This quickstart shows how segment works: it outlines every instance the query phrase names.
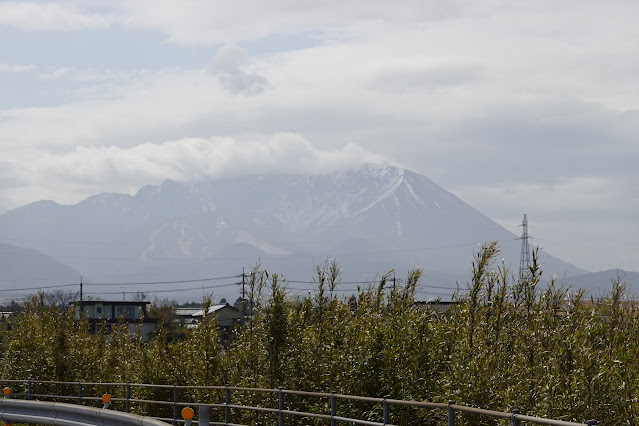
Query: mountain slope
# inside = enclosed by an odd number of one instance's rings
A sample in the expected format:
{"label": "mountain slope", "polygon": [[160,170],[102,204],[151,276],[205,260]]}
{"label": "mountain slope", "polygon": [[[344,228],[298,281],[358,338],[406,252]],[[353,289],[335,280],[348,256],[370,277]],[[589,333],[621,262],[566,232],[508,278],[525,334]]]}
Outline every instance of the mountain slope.
{"label": "mountain slope", "polygon": [[589,290],[588,296],[601,297],[610,292],[613,287],[613,282],[617,281],[621,284],[625,284],[626,288],[626,296],[635,299],[639,293],[639,272],[632,272],[619,269],[612,269],[603,271],[584,274],[568,277],[562,281],[564,285],[570,285],[574,288],[583,288]]}
{"label": "mountain slope", "polygon": [[[367,281],[394,268],[400,278],[414,265],[425,268],[424,294],[451,293],[434,287],[455,287],[455,283],[466,279],[477,243],[500,240],[504,262],[516,269],[519,262],[519,242],[515,236],[424,176],[399,168],[367,164],[357,170],[317,176],[274,175],[270,176],[248,176],[184,184],[168,180],[159,186],[145,186],[134,195],[104,194],[93,196],[73,206],[62,206],[50,201],[32,203],[0,216],[0,235],[52,256],[64,256],[64,260],[97,282],[165,281],[187,278],[235,275],[244,267],[260,262],[271,271],[284,273],[289,279],[303,281],[311,280],[313,264],[322,262],[328,257],[336,258],[344,267],[344,281]],[[545,271],[574,276],[585,271],[543,253]],[[357,291],[354,283],[344,291]]]}
{"label": "mountain slope", "polygon": [[[79,283],[81,274],[72,268],[36,250],[26,249],[7,244],[0,243],[0,282],[1,298],[23,297],[24,291],[9,291],[7,290],[33,287],[41,287]],[[79,286],[73,290],[79,290]]]}

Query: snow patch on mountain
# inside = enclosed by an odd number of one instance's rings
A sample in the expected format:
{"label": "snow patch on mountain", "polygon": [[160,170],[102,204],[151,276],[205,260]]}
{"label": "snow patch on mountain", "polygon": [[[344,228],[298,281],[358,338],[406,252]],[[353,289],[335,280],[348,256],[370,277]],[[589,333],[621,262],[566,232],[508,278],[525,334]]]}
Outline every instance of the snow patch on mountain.
{"label": "snow patch on mountain", "polygon": [[[204,250],[208,245],[206,238],[185,221],[176,221],[163,224],[151,232],[148,241],[148,245],[141,254],[139,258],[144,261],[150,260],[154,257],[163,256],[167,256],[167,254],[189,257],[197,254],[202,255]],[[199,253],[194,253],[197,245]]]}
{"label": "snow patch on mountain", "polygon": [[417,195],[410,184],[411,183],[405,182],[405,185],[408,192],[413,198],[416,201],[421,205],[424,207],[427,207],[426,203]]}
{"label": "snow patch on mountain", "polygon": [[402,227],[400,217],[401,204],[397,196],[393,194],[393,198],[395,203],[395,209],[396,221],[395,226],[396,234],[397,238],[402,236]]}
{"label": "snow patch on mountain", "polygon": [[385,189],[382,193],[371,201],[366,207],[362,208],[350,216],[355,217],[361,215],[386,199],[395,192],[395,191],[403,182],[403,175],[400,175],[398,178],[391,182],[390,186]]}
{"label": "snow patch on mountain", "polygon": [[235,243],[241,243],[249,245],[256,248],[261,251],[269,255],[273,255],[280,256],[290,255],[291,253],[281,248],[259,239],[255,237],[248,232],[244,230],[239,231],[235,239]]}

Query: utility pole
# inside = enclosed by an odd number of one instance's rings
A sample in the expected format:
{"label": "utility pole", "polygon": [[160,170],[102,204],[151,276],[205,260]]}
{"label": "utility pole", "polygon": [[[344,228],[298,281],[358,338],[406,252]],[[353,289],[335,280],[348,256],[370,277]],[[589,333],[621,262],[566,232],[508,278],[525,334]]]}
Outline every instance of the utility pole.
{"label": "utility pole", "polygon": [[80,285],[80,305],[82,305],[83,299],[83,283],[82,278],[81,276]]}
{"label": "utility pole", "polygon": [[530,277],[530,268],[531,264],[529,244],[528,223],[527,216],[528,215],[524,214],[522,224],[522,236],[518,239],[522,240],[520,261],[519,276],[520,281],[527,282]]}
{"label": "utility pole", "polygon": [[247,305],[246,298],[246,293],[245,289],[246,285],[246,277],[245,268],[243,267],[241,276],[242,280],[243,281],[239,282],[235,283],[242,286],[241,307],[241,310],[244,316],[246,316]]}
{"label": "utility pole", "polygon": [[244,267],[243,266],[242,279],[242,299],[245,300],[245,292],[246,280],[246,276]]}
{"label": "utility pole", "polygon": [[239,285],[241,284],[242,288],[242,298],[243,302],[245,299],[245,295],[246,279],[245,268],[243,267],[241,276],[242,280],[243,281],[239,282],[235,283]]}

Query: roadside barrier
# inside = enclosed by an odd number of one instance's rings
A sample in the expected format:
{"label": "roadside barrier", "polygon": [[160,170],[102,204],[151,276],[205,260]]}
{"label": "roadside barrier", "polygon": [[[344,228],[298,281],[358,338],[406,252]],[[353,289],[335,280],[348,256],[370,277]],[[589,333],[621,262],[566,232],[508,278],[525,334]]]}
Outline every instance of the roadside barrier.
{"label": "roadside barrier", "polygon": [[140,416],[128,413],[79,405],[75,405],[57,402],[34,401],[28,400],[16,400],[3,397],[0,401],[0,420],[9,424],[16,422],[32,424],[66,425],[107,426],[116,426],[120,425],[127,426],[165,426],[169,424],[153,418]]}
{"label": "roadside barrier", "polygon": [[[509,420],[513,426],[520,426],[525,423],[555,426],[595,426],[600,424],[594,420],[589,420],[585,423],[549,419],[521,414],[516,408],[509,412],[504,412],[459,405],[452,401],[445,403],[422,401],[404,400],[282,389],[272,389],[226,386],[188,386],[123,383],[68,382],[32,380],[1,380],[0,383],[7,384],[16,390],[22,388],[23,392],[15,392],[8,387],[3,388],[5,396],[0,402],[30,402],[34,399],[59,400],[76,400],[77,404],[94,404],[101,401],[104,405],[100,412],[116,413],[116,410],[106,410],[110,406],[119,403],[118,408],[129,414],[133,404],[140,406],[172,407],[173,418],[157,417],[156,421],[189,425],[195,421],[195,411],[192,407],[198,408],[198,425],[232,425],[233,414],[246,411],[270,416],[281,426],[286,425],[286,419],[301,418],[324,420],[335,426],[339,423],[375,426],[394,426],[391,422],[391,414],[394,407],[406,407],[444,411],[449,426],[454,426],[459,417],[468,414]],[[338,409],[341,403],[363,403],[381,408],[378,420],[352,418],[341,416]],[[295,397],[312,398],[324,402],[330,409],[323,413],[299,411],[292,408],[287,402]],[[172,400],[156,400],[132,397],[132,390],[148,389],[164,391],[166,395],[172,394]],[[241,399],[233,396],[238,393],[249,393],[253,395],[266,395],[265,401],[273,402],[270,407],[265,404],[245,405],[233,402]],[[209,396],[198,401],[188,401],[179,396],[184,393],[205,392]],[[37,390],[51,387],[76,389],[74,393],[58,394]],[[87,388],[94,390],[100,388],[112,391],[100,397],[86,395]],[[214,421],[210,420],[212,410],[219,418]],[[150,425],[154,423],[118,423],[122,424],[138,424]],[[28,401],[18,401],[14,398],[26,398]],[[221,401],[213,403],[202,402],[206,400]],[[78,407],[70,404],[64,406]],[[120,396],[114,398],[111,394]]]}

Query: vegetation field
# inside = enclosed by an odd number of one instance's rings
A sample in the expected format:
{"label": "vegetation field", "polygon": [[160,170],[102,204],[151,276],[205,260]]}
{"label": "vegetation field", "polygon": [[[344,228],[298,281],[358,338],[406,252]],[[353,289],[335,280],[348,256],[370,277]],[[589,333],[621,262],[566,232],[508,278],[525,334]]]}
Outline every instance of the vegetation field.
{"label": "vegetation field", "polygon": [[[251,271],[247,304],[253,315],[227,335],[220,334],[213,318],[207,318],[195,329],[181,330],[171,321],[170,308],[157,309],[160,327],[148,344],[115,329],[91,334],[85,321],[75,322],[73,311],[39,294],[23,304],[20,314],[3,320],[0,335],[0,376],[5,379],[30,379],[97,382],[121,382],[190,385],[223,385],[304,390],[368,396],[449,402],[503,411],[518,408],[524,414],[584,422],[593,418],[614,425],[639,424],[639,309],[624,299],[624,282],[612,282],[609,294],[595,300],[572,288],[539,288],[541,270],[535,259],[525,280],[514,278],[512,272],[494,263],[499,247],[490,242],[475,254],[470,279],[446,311],[435,305],[424,307],[413,300],[422,273],[415,269],[393,290],[385,277],[351,297],[338,296],[340,270],[330,261],[315,270],[316,288],[312,295],[301,297],[287,294],[285,278],[256,268]],[[445,412],[396,408],[390,417],[394,424],[443,424]],[[340,415],[380,420],[382,407],[361,402],[340,406]],[[329,413],[328,402],[300,398],[289,401],[291,408]],[[233,422],[270,425],[275,419],[239,412]],[[134,398],[171,399],[163,390],[134,389]],[[276,406],[259,394],[245,394],[233,402]],[[201,402],[223,402],[223,395],[193,392],[190,397]],[[458,424],[499,424],[493,419],[462,416]],[[148,407],[134,406],[138,413],[162,414]]]}

